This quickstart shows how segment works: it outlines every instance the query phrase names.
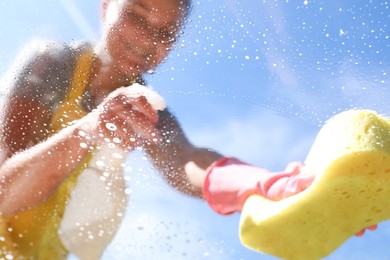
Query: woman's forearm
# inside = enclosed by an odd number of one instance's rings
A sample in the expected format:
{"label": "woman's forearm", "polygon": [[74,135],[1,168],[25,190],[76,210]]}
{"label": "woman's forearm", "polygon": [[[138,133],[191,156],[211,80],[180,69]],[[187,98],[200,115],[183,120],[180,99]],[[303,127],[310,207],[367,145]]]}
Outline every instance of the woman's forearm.
{"label": "woman's forearm", "polygon": [[10,214],[30,208],[46,200],[50,194],[52,194],[65,178],[76,169],[87,155],[90,145],[87,140],[80,131],[78,125],[75,124],[66,128],[44,141],[30,148],[15,154],[4,161],[0,168],[0,213],[6,214]]}
{"label": "woman's forearm", "polygon": [[157,170],[163,175],[169,184],[178,190],[194,197],[202,197],[202,190],[207,168],[215,161],[221,157],[220,153],[204,148],[198,148],[193,146],[186,141],[182,143],[171,142],[167,145],[150,145],[145,148],[147,152]]}
{"label": "woman's forearm", "polygon": [[157,126],[159,130],[159,135],[158,142],[148,142],[144,147],[153,164],[159,172],[163,174],[168,183],[175,188],[189,195],[196,197],[202,197],[202,193],[203,183],[205,175],[205,169],[222,156],[218,153],[209,149],[196,147],[190,143],[177,120],[167,109],[159,113],[159,120]]}

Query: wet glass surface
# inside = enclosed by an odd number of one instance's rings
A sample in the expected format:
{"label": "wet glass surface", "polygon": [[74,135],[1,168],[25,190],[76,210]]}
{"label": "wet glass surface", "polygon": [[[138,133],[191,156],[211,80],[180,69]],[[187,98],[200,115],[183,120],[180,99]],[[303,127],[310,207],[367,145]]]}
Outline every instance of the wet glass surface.
{"label": "wet glass surface", "polygon": [[[320,127],[331,116],[345,110],[355,108],[372,109],[389,116],[390,58],[389,3],[385,1],[233,1],[229,0],[217,1],[194,1],[193,10],[172,52],[161,66],[146,75],[147,82],[164,97],[166,102],[179,120],[189,139],[195,144],[215,149],[226,155],[238,157],[247,162],[277,171],[283,169],[289,161],[303,161]],[[103,255],[103,259],[273,259],[273,257],[254,252],[241,245],[238,238],[239,215],[219,217],[203,201],[191,198],[172,190],[152,167],[142,152],[137,151],[127,156],[125,174],[130,195],[128,209],[119,232]],[[99,1],[77,1],[69,0],[51,1],[35,0],[31,1],[0,1],[0,75],[4,75],[17,54],[26,43],[36,37],[60,41],[97,40],[100,34],[99,23]],[[353,237],[326,259],[383,259],[388,257],[387,242],[390,231],[390,225],[386,222],[379,225],[379,229],[360,238]],[[8,86],[2,81],[1,92],[4,97]]]}

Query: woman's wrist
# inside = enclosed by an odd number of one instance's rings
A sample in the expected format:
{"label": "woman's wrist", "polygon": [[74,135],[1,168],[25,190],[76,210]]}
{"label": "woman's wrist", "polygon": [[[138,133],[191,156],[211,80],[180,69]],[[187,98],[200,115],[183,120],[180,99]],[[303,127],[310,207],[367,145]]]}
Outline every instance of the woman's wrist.
{"label": "woman's wrist", "polygon": [[206,171],[206,178],[204,183],[203,192],[205,199],[213,210],[220,214],[227,215],[236,212],[240,212],[247,197],[248,197],[252,194],[259,193],[259,181],[265,170],[251,166],[234,158],[224,157],[213,163]]}

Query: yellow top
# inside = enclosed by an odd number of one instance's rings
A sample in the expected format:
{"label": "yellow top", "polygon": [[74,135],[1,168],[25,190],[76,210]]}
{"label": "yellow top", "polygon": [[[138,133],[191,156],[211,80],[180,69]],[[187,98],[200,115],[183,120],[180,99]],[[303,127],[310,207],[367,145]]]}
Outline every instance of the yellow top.
{"label": "yellow top", "polygon": [[307,260],[320,259],[330,254],[349,238],[363,229],[390,218],[390,120],[369,110],[351,110],[342,113],[329,120],[319,133],[305,162],[306,169],[317,174],[315,181],[308,189],[294,196],[278,201],[271,201],[257,195],[253,195],[247,199],[242,212],[240,226],[240,237],[243,244],[253,249],[285,259],[293,260],[297,259]]}
{"label": "yellow top", "polygon": [[[49,260],[56,259],[65,259],[68,253],[62,244],[58,234],[58,230],[70,192],[75,185],[78,175],[86,165],[91,156],[88,156],[85,160],[67,180],[63,182],[55,193],[46,201],[40,205],[34,208],[12,216],[0,217],[0,258],[10,259],[5,256],[11,256],[16,259],[20,256],[24,258],[31,259]],[[89,81],[92,63],[92,51],[87,49],[80,57],[77,62],[72,78],[71,86],[67,95],[55,112],[52,118],[51,129],[56,132],[67,126],[72,121],[80,118],[87,113],[80,108],[79,103],[85,88]]]}

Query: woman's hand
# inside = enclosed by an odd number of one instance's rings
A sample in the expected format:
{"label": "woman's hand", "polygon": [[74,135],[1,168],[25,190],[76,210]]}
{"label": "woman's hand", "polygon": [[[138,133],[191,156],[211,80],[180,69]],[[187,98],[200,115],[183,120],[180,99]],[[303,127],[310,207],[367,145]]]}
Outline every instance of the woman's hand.
{"label": "woman's hand", "polygon": [[[268,191],[267,197],[274,200],[279,200],[296,194],[304,190],[311,185],[314,179],[314,175],[306,174],[301,174],[303,168],[303,164],[297,163],[290,163],[287,167],[285,171],[290,173],[293,175],[283,178],[279,179],[275,182],[273,184]],[[360,237],[364,235],[366,230],[372,231],[377,229],[378,225],[374,225],[366,228],[362,230],[355,234],[355,236]]]}
{"label": "woman's hand", "polygon": [[106,97],[98,107],[85,117],[80,120],[80,125],[81,135],[86,134],[86,138],[96,142],[109,142],[119,146],[123,149],[129,151],[133,150],[142,140],[157,141],[157,136],[158,132],[155,126],[158,121],[158,116],[157,112],[148,101],[146,97],[140,94],[136,96],[131,87],[121,87]]}
{"label": "woman's hand", "polygon": [[271,185],[270,185],[265,189],[265,197],[272,200],[280,200],[291,196],[301,192],[310,186],[314,180],[315,175],[303,171],[304,167],[304,164],[300,162],[293,162],[289,163],[283,172],[273,173],[274,177],[274,181],[271,181]]}

